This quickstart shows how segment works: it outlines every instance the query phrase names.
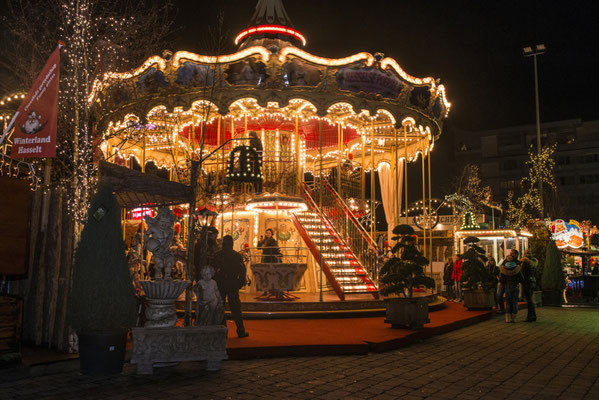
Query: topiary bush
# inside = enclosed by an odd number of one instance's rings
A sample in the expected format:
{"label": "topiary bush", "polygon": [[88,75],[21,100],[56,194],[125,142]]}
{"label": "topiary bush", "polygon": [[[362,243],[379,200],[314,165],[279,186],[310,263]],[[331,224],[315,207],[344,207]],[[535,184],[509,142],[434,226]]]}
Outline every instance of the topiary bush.
{"label": "topiary bush", "polygon": [[487,259],[485,255],[485,250],[476,244],[479,240],[478,238],[472,236],[465,238],[464,243],[468,245],[467,251],[462,254],[462,274],[460,280],[462,287],[472,290],[478,289],[480,287],[486,290],[494,287],[495,278],[487,268],[484,263]]}
{"label": "topiary bush", "polygon": [[541,279],[541,286],[543,291],[562,291],[566,288],[565,275],[562,266],[560,253],[554,241],[550,240],[547,247]]}
{"label": "topiary bush", "polygon": [[121,227],[120,208],[110,186],[102,183],[93,198],[75,255],[73,270],[73,282],[68,304],[68,321],[76,331],[102,331],[130,329],[135,323],[138,303],[135,294],[135,290],[130,277]]}
{"label": "topiary bush", "polygon": [[387,261],[380,270],[380,278],[381,286],[380,293],[385,296],[392,294],[402,295],[411,298],[413,297],[413,288],[421,285],[430,288],[435,288],[435,283],[433,279],[424,275],[424,268],[429,262],[416,247],[416,240],[413,235],[415,231],[408,225],[398,225],[392,231],[396,235],[391,239],[397,241],[392,250],[394,256]]}

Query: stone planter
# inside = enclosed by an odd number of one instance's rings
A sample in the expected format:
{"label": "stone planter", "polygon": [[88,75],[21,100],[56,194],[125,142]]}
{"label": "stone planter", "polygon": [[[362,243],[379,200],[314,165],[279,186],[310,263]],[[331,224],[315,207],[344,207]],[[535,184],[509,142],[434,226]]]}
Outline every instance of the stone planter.
{"label": "stone planter", "polygon": [[384,300],[386,307],[386,316],[385,323],[390,323],[393,328],[398,328],[419,329],[423,328],[424,324],[430,322],[428,315],[428,298],[418,297],[416,298],[388,298]]}
{"label": "stone planter", "polygon": [[492,309],[495,305],[495,296],[494,289],[474,289],[476,290],[463,289],[463,306],[469,309]]}
{"label": "stone planter", "polygon": [[540,291],[533,291],[532,296],[533,303],[534,303],[536,307],[542,307],[543,303],[542,299],[543,297],[543,292],[539,290]]}
{"label": "stone planter", "polygon": [[221,360],[227,360],[226,345],[228,329],[224,326],[203,326],[197,327],[145,328],[132,328],[133,343],[131,363],[137,364],[137,374],[153,374],[153,368],[183,361],[206,361],[205,367],[207,371],[220,371]]}
{"label": "stone planter", "polygon": [[542,293],[543,301],[543,305],[546,306],[552,306],[561,307],[562,303],[562,292],[560,291],[547,291],[543,290]]}
{"label": "stone planter", "polygon": [[165,280],[151,281],[148,280],[144,281],[139,281],[145,293],[148,302],[145,313],[146,319],[144,327],[149,328],[165,328],[175,326],[177,320],[175,304],[176,300],[190,284],[190,281],[180,280]]}

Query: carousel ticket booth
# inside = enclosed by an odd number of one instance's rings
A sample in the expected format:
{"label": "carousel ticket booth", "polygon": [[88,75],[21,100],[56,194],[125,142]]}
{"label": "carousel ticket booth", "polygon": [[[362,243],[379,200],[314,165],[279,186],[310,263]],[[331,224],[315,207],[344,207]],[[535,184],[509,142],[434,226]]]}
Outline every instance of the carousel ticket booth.
{"label": "carousel ticket booth", "polygon": [[[418,162],[430,172],[430,155],[450,108],[444,89],[434,78],[416,78],[405,72],[393,58],[364,52],[338,59],[318,57],[303,50],[306,38],[276,13],[284,7],[279,0],[276,7],[261,7],[246,29],[235,39],[240,50],[230,55],[208,56],[182,51],[149,58],[140,67],[128,72],[112,72],[95,82],[91,102],[96,110],[98,131],[102,132],[99,147],[105,161],[155,174],[195,188],[195,210],[207,207],[219,214],[214,224],[219,236],[232,235],[235,249],[245,256],[250,284],[244,290],[248,302],[309,299],[313,301],[367,299],[378,299],[378,270],[381,257],[375,241],[373,215],[375,176],[384,188],[383,203],[389,228],[399,223],[405,201],[410,163]],[[271,231],[279,252],[265,255],[261,241]],[[188,209],[181,214],[182,231],[187,234],[188,216],[196,212]],[[427,195],[423,189],[423,198],[430,202],[430,174]],[[260,20],[276,21],[274,25],[262,26]],[[189,235],[181,235],[184,248]]]}

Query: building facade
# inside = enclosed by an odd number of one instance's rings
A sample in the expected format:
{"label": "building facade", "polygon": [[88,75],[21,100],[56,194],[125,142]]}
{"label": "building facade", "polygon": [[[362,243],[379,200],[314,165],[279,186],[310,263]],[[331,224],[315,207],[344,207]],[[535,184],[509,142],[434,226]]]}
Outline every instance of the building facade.
{"label": "building facade", "polygon": [[[541,136],[542,144],[557,144],[557,150],[555,155],[557,192],[558,204],[552,212],[561,214],[550,216],[568,219],[599,221],[599,141],[599,120],[587,121],[572,119],[541,124]],[[460,131],[454,133],[454,154],[458,169],[469,162],[480,166],[480,176],[483,184],[491,186],[495,200],[504,200],[511,190],[517,195],[521,191],[520,179],[528,174],[526,163],[530,146],[536,149],[536,124],[529,124],[498,129],[472,132]]]}

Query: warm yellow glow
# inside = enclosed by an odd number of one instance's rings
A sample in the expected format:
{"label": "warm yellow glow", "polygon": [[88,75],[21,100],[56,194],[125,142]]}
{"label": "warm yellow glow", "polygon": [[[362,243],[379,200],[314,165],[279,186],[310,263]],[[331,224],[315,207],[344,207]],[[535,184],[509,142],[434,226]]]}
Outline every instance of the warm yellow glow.
{"label": "warm yellow glow", "polygon": [[345,58],[335,59],[326,58],[315,56],[300,49],[295,47],[285,47],[280,51],[279,59],[283,64],[289,55],[294,55],[305,60],[319,65],[332,66],[340,66],[354,63],[358,61],[365,60],[367,65],[370,66],[374,63],[374,58],[370,53],[362,52]]}

